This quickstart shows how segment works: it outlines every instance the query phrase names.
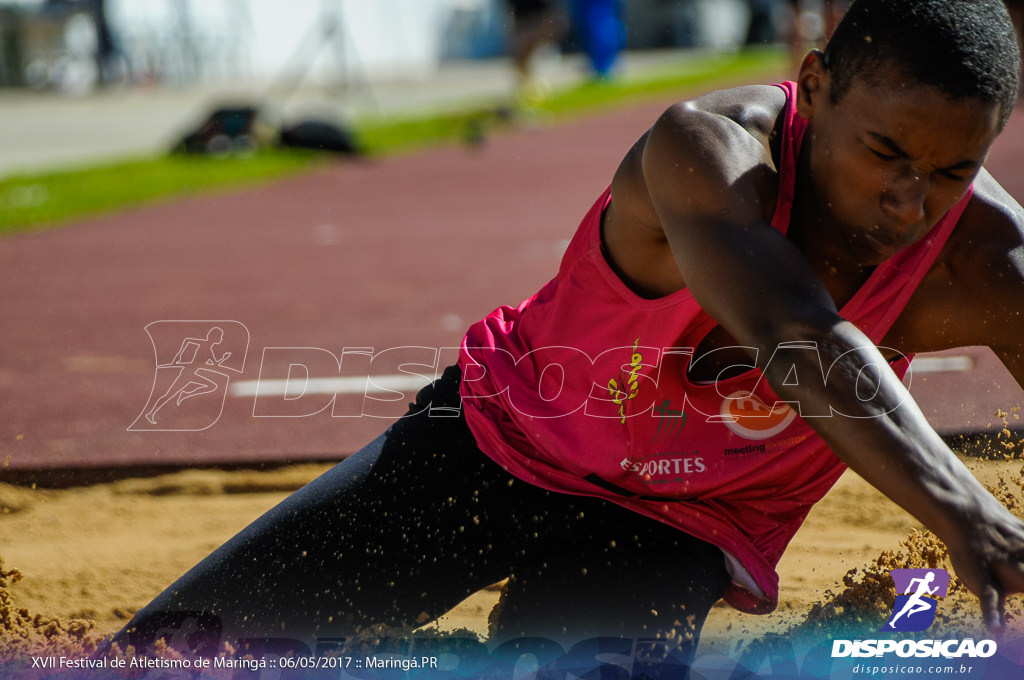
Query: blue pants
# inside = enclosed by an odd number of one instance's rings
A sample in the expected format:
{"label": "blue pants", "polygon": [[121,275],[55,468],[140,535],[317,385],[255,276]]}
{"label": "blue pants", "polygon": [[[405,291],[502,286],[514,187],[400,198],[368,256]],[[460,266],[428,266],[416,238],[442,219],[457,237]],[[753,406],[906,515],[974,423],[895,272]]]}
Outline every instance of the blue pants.
{"label": "blue pants", "polygon": [[573,16],[582,30],[583,43],[593,71],[599,77],[609,77],[615,64],[624,41],[624,28],[621,18],[620,0],[573,0]]}

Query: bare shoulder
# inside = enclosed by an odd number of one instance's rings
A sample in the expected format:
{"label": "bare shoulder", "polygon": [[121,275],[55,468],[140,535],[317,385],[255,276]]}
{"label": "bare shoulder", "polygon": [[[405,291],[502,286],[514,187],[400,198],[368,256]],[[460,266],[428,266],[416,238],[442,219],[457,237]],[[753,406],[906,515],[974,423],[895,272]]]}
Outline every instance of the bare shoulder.
{"label": "bare shoulder", "polygon": [[[776,195],[774,177],[776,167],[771,154],[772,135],[786,101],[784,92],[775,86],[748,86],[712,92],[690,100],[677,102],[664,111],[626,154],[612,181],[612,203],[605,218],[604,239],[609,260],[623,279],[640,293],[652,296],[664,295],[685,285],[668,249],[664,226],[666,212],[681,210],[718,210],[722,205],[746,206],[752,219],[761,219],[773,209]],[[758,181],[751,184],[735,181],[756,167]],[[731,200],[730,191],[749,191],[751,200]]]}
{"label": "bare shoulder", "polygon": [[950,244],[953,254],[950,259],[954,283],[962,287],[969,297],[964,303],[976,309],[969,314],[975,323],[971,334],[975,336],[973,344],[982,344],[991,347],[1020,384],[1024,387],[1024,209],[984,170],[975,182],[975,191]]}
{"label": "bare shoulder", "polygon": [[1004,357],[1024,351],[1024,210],[984,169],[976,179],[972,198],[937,261],[918,287],[903,313],[890,332],[893,345],[909,352],[938,350],[969,345],[988,345]]}
{"label": "bare shoulder", "polygon": [[733,167],[752,162],[762,162],[770,157],[769,140],[786,100],[781,89],[769,86],[748,86],[712,92],[692,100],[678,102],[665,111],[642,141],[645,163],[657,166],[662,159],[675,159],[680,155],[699,164],[694,170],[711,170],[708,174],[713,181],[716,167]]}
{"label": "bare shoulder", "polygon": [[999,293],[1016,297],[1018,302],[1024,302],[1024,211],[1016,200],[984,169],[976,179],[972,197],[950,241],[947,257],[957,284],[976,293]]}
{"label": "bare shoulder", "polygon": [[773,128],[778,116],[785,104],[786,100],[784,91],[777,86],[761,85],[752,85],[710,92],[689,101],[681,102],[676,105],[688,112],[700,116],[706,122],[712,118],[703,118],[708,116],[731,122],[757,139],[766,139]]}

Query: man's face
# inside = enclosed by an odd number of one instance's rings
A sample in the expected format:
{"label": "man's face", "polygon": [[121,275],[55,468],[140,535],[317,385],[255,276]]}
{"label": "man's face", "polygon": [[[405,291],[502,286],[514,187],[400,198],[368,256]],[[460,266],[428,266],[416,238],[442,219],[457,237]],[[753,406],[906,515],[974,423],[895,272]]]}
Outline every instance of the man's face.
{"label": "man's face", "polygon": [[807,136],[812,197],[819,224],[813,228],[853,265],[875,265],[924,236],[940,217],[967,192],[999,131],[998,106],[975,98],[953,99],[934,86],[910,83],[894,74],[876,73],[876,85],[857,78],[837,103],[829,97],[829,74],[819,65],[805,63],[801,73],[801,113],[811,121]]}

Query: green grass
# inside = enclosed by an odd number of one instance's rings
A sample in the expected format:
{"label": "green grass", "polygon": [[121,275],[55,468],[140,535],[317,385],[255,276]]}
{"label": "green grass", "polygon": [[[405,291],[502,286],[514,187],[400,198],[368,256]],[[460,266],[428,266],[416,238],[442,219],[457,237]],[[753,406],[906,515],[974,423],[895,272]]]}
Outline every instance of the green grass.
{"label": "green grass", "polygon": [[[776,76],[787,67],[788,55],[781,49],[766,49],[734,54],[722,54],[697,57],[627,78],[602,81],[585,81],[575,86],[555,91],[543,99],[520,109],[523,116],[556,120],[644,101],[689,93],[725,82]],[[466,106],[463,110],[427,116],[407,117],[386,117],[358,121],[357,128],[361,144],[372,154],[390,154],[442,143],[461,141],[480,128],[494,129],[510,123],[508,102],[489,102]]]}
{"label": "green grass", "polygon": [[165,199],[221,189],[244,187],[306,170],[323,158],[318,153],[283,151],[266,151],[247,157],[229,157],[223,158],[177,155],[144,158],[64,171],[8,177],[0,181],[0,235],[58,225],[72,220]]}
{"label": "green grass", "polygon": [[591,81],[555,94],[550,100],[542,102],[538,108],[553,114],[564,114],[569,112],[604,108],[611,104],[630,103],[673,95],[681,95],[738,80],[776,76],[788,66],[788,54],[780,49],[758,49],[734,54],[724,53],[710,55],[651,71],[631,79],[603,81]]}
{"label": "green grass", "polygon": [[[163,200],[219,190],[246,187],[308,170],[326,161],[324,155],[286,150],[265,150],[247,157],[232,156],[224,158],[163,155],[56,172],[11,176],[0,180],[0,235],[60,225],[78,219]],[[558,91],[516,113],[537,118],[561,119],[615,106],[697,90],[725,82],[775,75],[784,67],[786,56],[781,50],[694,58],[663,70],[605,82],[588,82]],[[468,135],[484,131],[489,133],[511,123],[507,102],[476,102],[454,112],[394,118],[380,118],[356,121],[354,127],[361,146],[370,155],[390,155],[424,147],[464,140]]]}

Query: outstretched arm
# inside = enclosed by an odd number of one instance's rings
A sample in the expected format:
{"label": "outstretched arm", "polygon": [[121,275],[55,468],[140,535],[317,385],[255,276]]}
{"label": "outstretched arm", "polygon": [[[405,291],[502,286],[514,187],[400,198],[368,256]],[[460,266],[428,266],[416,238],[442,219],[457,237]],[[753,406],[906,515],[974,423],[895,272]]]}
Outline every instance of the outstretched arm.
{"label": "outstretched arm", "polygon": [[[671,108],[652,129],[644,149],[643,172],[646,187],[680,272],[694,298],[742,345],[756,348],[755,361],[781,400],[800,405],[801,411],[822,416],[807,419],[827,444],[855,471],[922,522],[948,545],[955,568],[967,587],[980,596],[986,625],[999,629],[1003,599],[1007,593],[1024,591],[1024,525],[1011,515],[978,482],[937,435],[874,344],[858,328],[841,317],[825,285],[796,245],[765,222],[764,177],[774,171],[766,148],[735,121],[691,103]],[[777,347],[795,341],[816,346],[819,352],[793,352],[786,363],[769,361]],[[827,380],[786,381],[792,366],[798,376],[820,375],[822,365],[831,366]]]}

